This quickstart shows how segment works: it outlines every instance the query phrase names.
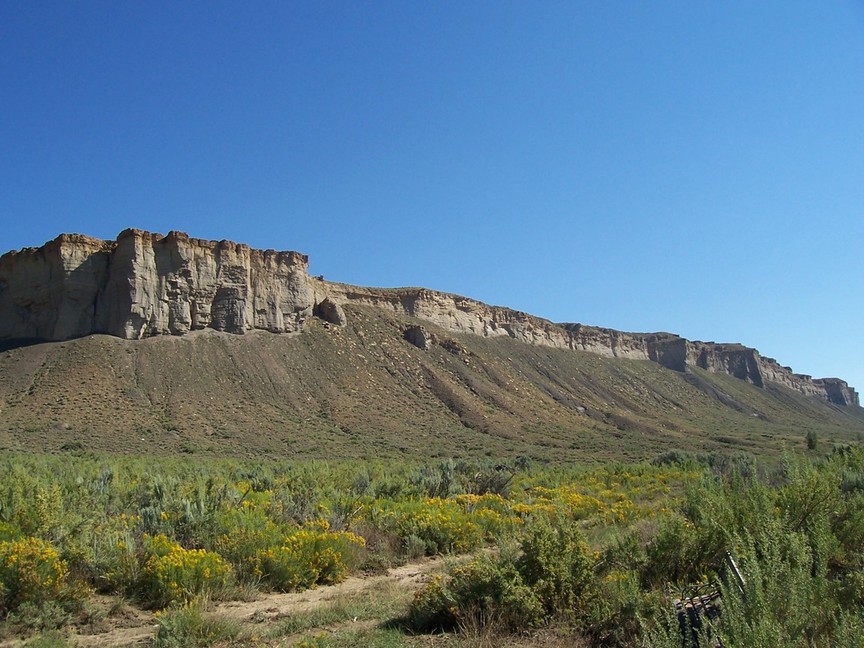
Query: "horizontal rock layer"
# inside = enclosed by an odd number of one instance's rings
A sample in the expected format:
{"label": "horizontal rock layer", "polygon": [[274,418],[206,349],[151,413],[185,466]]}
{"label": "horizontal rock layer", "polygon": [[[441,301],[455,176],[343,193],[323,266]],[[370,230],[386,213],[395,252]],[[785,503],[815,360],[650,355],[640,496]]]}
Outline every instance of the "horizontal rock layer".
{"label": "horizontal rock layer", "polygon": [[316,289],[327,293],[331,300],[341,303],[359,303],[382,308],[427,321],[448,330],[491,337],[510,337],[530,344],[585,351],[606,356],[653,361],[676,371],[685,371],[689,365],[715,372],[729,374],[759,387],[764,387],[766,381],[780,384],[797,391],[841,405],[859,405],[858,393],[844,381],[837,378],[814,379],[807,375],[793,373],[790,368],[781,366],[772,358],[761,356],[757,350],[738,344],[719,344],[712,342],[690,341],[671,333],[631,333],[579,324],[558,324],[510,309],[488,305],[465,297],[420,288],[380,289],[330,283]]}
{"label": "horizontal rock layer", "polygon": [[653,361],[679,372],[691,366],[731,375],[762,388],[768,381],[841,405],[859,405],[858,394],[838,378],[815,379],[793,371],[743,345],[690,341],[670,333],[640,334],[575,324],[557,324],[518,311],[488,305],[463,297],[420,288],[390,289],[367,288],[329,282],[308,276],[308,257],[298,253],[254,250],[243,244],[195,239],[177,231],[164,236],[128,229],[113,242],[65,234],[39,248],[30,248],[0,256],[0,341],[33,340],[62,340],[102,332],[130,340],[163,334],[180,335],[204,327],[237,334],[257,328],[279,333],[298,332],[313,314],[338,324],[345,324],[344,306],[354,303],[377,307],[432,323],[445,330],[488,337],[508,337],[530,344],[585,351],[607,356]]}

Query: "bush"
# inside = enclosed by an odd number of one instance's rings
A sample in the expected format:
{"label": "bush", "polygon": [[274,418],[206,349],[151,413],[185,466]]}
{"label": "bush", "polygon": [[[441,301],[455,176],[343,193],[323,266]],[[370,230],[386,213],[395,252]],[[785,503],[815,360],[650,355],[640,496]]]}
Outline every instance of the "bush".
{"label": "bush", "polygon": [[554,527],[544,517],[530,521],[518,553],[504,550],[497,558],[481,558],[453,571],[448,581],[437,579],[418,592],[412,604],[409,616],[415,628],[424,630],[463,627],[480,627],[488,623],[500,624],[512,631],[534,627],[553,615],[568,615],[579,611],[593,582],[593,557],[580,531],[568,520]]}
{"label": "bush", "polygon": [[24,605],[40,606],[50,601],[65,603],[80,601],[86,597],[88,592],[84,587],[70,582],[67,563],[59,557],[58,553],[48,542],[32,537],[26,537],[18,540],[0,542],[0,608],[7,613],[13,611]]}
{"label": "bush", "polygon": [[231,566],[218,554],[201,549],[188,550],[173,542],[163,535],[153,537],[145,536],[144,543],[147,557],[142,570],[141,588],[144,598],[155,606],[163,607],[174,601],[187,601],[198,595],[217,592],[227,586],[231,577]]}
{"label": "bush", "polygon": [[512,631],[537,626],[545,616],[542,603],[530,587],[525,585],[513,562],[505,559],[480,558],[454,570],[449,580],[445,581],[439,577],[417,592],[410,607],[409,618],[413,628],[420,630],[448,630],[460,627],[481,627],[489,623],[499,624]]}
{"label": "bush", "polygon": [[[861,458],[852,453],[817,462],[788,458],[784,462],[779,486],[773,487],[754,475],[733,474],[731,478],[707,480],[689,493],[681,515],[671,515],[661,522],[660,531],[648,546],[647,561],[642,570],[643,586],[654,587],[669,581],[694,584],[715,576],[721,584],[723,613],[716,630],[724,645],[770,647],[781,645],[862,645],[861,623],[855,623],[855,615],[860,613],[862,560],[860,547],[864,524],[864,501],[858,493],[843,490],[844,475],[859,469]],[[747,582],[742,595],[732,578],[725,583],[718,559],[726,549],[733,551]]]}
{"label": "bush", "polygon": [[458,553],[465,552],[480,546],[483,540],[483,530],[476,524],[471,515],[457,501],[433,498],[420,501],[386,502],[376,502],[377,509],[373,511],[371,522],[388,532],[394,533],[405,541],[412,536],[421,539],[425,544],[427,556],[442,553]]}
{"label": "bush", "polygon": [[264,575],[259,557],[263,551],[282,544],[285,526],[276,524],[265,516],[261,510],[242,510],[225,514],[219,522],[224,532],[215,538],[211,547],[233,565],[237,577],[241,582],[254,584],[260,581]]}
{"label": "bush", "polygon": [[320,584],[331,584],[343,580],[349,571],[359,563],[360,550],[365,544],[362,538],[349,532],[330,532],[326,527],[301,529],[284,539],[284,544],[259,551],[256,556],[264,580],[277,590],[286,591],[305,589]]}
{"label": "bush", "polygon": [[565,520],[554,526],[545,519],[541,518],[528,526],[522,544],[522,554],[517,561],[517,568],[524,580],[534,590],[548,614],[572,611],[578,607],[585,592],[592,582],[594,560],[582,533],[572,522]]}
{"label": "bush", "polygon": [[139,556],[140,540],[130,526],[134,522],[125,516],[113,524],[104,526],[98,529],[99,533],[94,536],[92,543],[92,558],[89,566],[90,580],[99,591],[108,592],[122,592],[133,594],[139,582],[141,571]]}

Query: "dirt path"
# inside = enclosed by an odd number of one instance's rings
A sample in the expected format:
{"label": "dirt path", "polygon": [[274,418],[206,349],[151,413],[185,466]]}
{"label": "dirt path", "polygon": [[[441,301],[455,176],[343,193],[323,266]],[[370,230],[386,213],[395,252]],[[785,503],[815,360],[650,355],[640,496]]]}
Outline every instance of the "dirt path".
{"label": "dirt path", "polygon": [[[217,616],[237,621],[243,626],[254,626],[260,629],[263,624],[273,623],[299,613],[309,612],[321,607],[325,607],[338,599],[355,596],[386,584],[409,592],[418,588],[426,581],[429,574],[443,568],[445,559],[436,556],[391,569],[384,574],[371,576],[353,576],[338,584],[300,592],[276,594],[263,594],[253,601],[231,601],[214,603],[209,612]],[[121,610],[108,615],[105,623],[91,633],[85,630],[70,634],[69,641],[80,648],[114,648],[149,645],[157,628],[157,619],[152,612],[125,606]],[[24,645],[21,641],[0,642],[0,648],[10,648]],[[107,598],[97,604],[109,606],[111,601]]]}
{"label": "dirt path", "polygon": [[397,584],[401,587],[410,590],[417,589],[424,581],[425,576],[441,566],[442,559],[436,557],[394,568],[381,575],[351,577],[336,585],[317,588],[300,592],[267,595],[261,599],[249,602],[235,601],[216,604],[214,611],[221,616],[243,622],[261,623],[316,609],[339,598],[358,594],[386,582]]}

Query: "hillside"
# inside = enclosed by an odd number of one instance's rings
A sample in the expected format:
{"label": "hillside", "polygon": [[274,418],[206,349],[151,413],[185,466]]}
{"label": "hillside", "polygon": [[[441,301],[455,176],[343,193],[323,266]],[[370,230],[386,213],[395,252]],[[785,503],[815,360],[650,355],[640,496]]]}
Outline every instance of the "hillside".
{"label": "hillside", "polygon": [[829,442],[864,438],[864,416],[856,391],[837,378],[817,379],[797,373],[743,345],[690,341],[669,333],[638,334],[573,324],[557,324],[520,312],[422,288],[380,289],[337,284],[307,275],[308,259],[300,253],[253,250],[239,243],[195,240],[177,231],[165,236],[127,229],[113,242],[65,234],[41,247],[9,252],[0,261],[0,448],[13,449],[294,457],[453,456],[532,457],[557,460],[643,459],[669,449],[711,450],[737,448],[763,454],[802,446],[808,431]]}
{"label": "hillside", "polygon": [[210,331],[132,341],[104,335],[11,348],[0,356],[0,447],[8,449],[85,450],[131,453],[200,453],[237,456],[334,457],[414,456],[511,457],[521,455],[558,460],[642,459],[669,448],[704,450],[739,448],[758,453],[774,453],[785,447],[802,448],[806,431],[815,430],[822,439],[850,440],[864,436],[862,408],[838,406],[778,385],[759,388],[737,378],[694,368],[679,373],[649,361],[605,357],[593,353],[536,346],[510,339],[451,333],[428,323],[423,327],[434,340],[426,351],[406,340],[405,331],[417,321],[370,306],[347,306],[344,328],[313,318],[302,333],[290,336],[259,331],[242,336]]}

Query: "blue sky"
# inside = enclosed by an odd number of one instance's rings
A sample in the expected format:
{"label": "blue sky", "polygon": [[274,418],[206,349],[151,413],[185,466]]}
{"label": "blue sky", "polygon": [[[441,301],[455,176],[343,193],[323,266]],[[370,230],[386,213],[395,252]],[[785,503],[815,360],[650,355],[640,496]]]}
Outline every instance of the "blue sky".
{"label": "blue sky", "polygon": [[311,272],[349,283],[384,286],[417,285],[453,292],[549,318],[637,331],[671,331],[693,339],[743,342],[805,374],[841,377],[864,389],[864,253],[864,3],[859,1],[589,2],[148,2],[3,0],[0,14],[0,250],[39,245],[65,231],[111,238],[127,227],[246,242],[255,247],[298,250],[310,255]]}

